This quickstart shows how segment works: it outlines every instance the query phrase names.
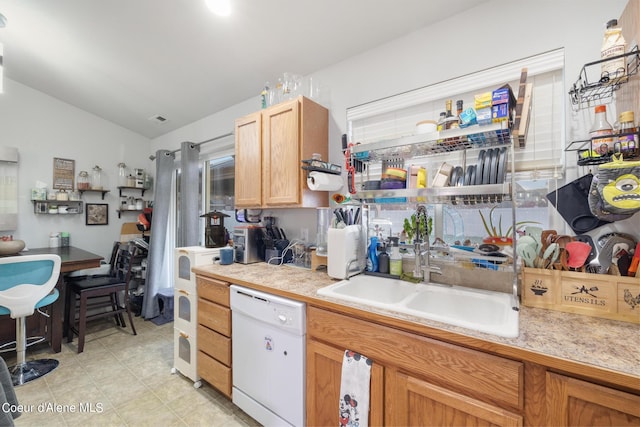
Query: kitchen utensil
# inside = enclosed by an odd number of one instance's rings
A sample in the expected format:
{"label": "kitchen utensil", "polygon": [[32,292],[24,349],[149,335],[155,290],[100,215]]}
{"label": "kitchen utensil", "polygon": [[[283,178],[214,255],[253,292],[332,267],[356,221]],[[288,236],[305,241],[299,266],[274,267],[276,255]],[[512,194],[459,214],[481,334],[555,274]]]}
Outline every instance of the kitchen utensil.
{"label": "kitchen utensil", "polygon": [[497,176],[496,183],[502,184],[504,181],[506,173],[507,155],[507,147],[501,147],[499,153],[498,157]]}
{"label": "kitchen utensil", "polygon": [[473,251],[479,253],[486,255],[500,253],[500,249],[498,245],[490,244],[482,244],[478,246],[479,247]]}
{"label": "kitchen utensil", "polygon": [[585,259],[585,264],[587,264],[597,257],[597,250],[591,236],[584,234],[586,235],[578,235],[574,237],[574,240],[586,243],[591,247],[591,250],[586,260]]}
{"label": "kitchen utensil", "polygon": [[483,170],[486,153],[485,150],[480,150],[479,154],[478,155],[478,159],[476,164],[475,181],[475,185],[479,185],[483,184]]}
{"label": "kitchen utensil", "polygon": [[615,246],[620,244],[620,247],[626,247],[627,252],[633,243],[627,239],[622,237],[616,236],[611,236],[606,242],[603,247],[599,250],[598,257],[598,262],[600,266],[600,270],[599,273],[606,274],[612,263],[613,256],[615,255],[613,252]]}
{"label": "kitchen utensil", "polygon": [[620,237],[629,241],[630,242],[635,243],[635,238],[631,235],[626,233],[616,232],[610,232],[612,233],[607,233],[599,236],[597,240],[597,244],[599,248],[602,248],[611,237]]}
{"label": "kitchen utensil", "polygon": [[640,241],[636,246],[634,254],[629,267],[628,270],[628,275],[633,277],[637,276],[637,271],[639,267],[640,263]]}
{"label": "kitchen utensil", "polygon": [[457,166],[452,169],[450,176],[449,183],[450,186],[457,186],[458,184],[458,177],[462,174],[464,173],[461,167]]}
{"label": "kitchen utensil", "polygon": [[[464,186],[468,186],[472,184],[472,174],[473,174],[475,169],[475,165],[468,165],[464,176]],[[475,178],[476,177],[474,175],[473,178]],[[475,179],[473,181],[474,183]]]}
{"label": "kitchen utensil", "polygon": [[535,266],[534,262],[537,256],[537,252],[535,250],[534,246],[529,244],[517,244],[516,249],[517,254],[521,257],[527,267],[534,268]]}
{"label": "kitchen utensil", "polygon": [[487,185],[485,184],[490,184],[491,164],[491,154],[492,150],[490,149],[486,151],[485,156],[483,161],[483,165],[482,184]]}
{"label": "kitchen utensil", "polygon": [[560,251],[560,247],[557,243],[553,243],[546,248],[542,255],[543,265],[542,269],[543,268],[550,268],[558,259]]}
{"label": "kitchen utensil", "polygon": [[489,184],[496,184],[497,182],[498,168],[499,152],[500,148],[496,148],[491,150],[491,154],[490,173]]}
{"label": "kitchen utensil", "polygon": [[540,238],[542,246],[542,250],[545,250],[548,245],[547,241],[553,242],[553,239],[549,240],[549,236],[552,235],[557,235],[557,231],[555,230],[543,230]]}
{"label": "kitchen utensil", "polygon": [[540,254],[542,250],[542,246],[540,242],[533,237],[528,235],[526,235],[518,238],[517,244],[518,246],[523,245],[528,245],[532,247],[536,254]]}
{"label": "kitchen utensil", "polygon": [[631,264],[632,257],[631,259],[631,257],[625,250],[624,253],[619,255],[617,262],[617,266],[621,276],[628,276],[628,271]]}
{"label": "kitchen utensil", "polygon": [[542,240],[542,233],[543,231],[541,227],[533,226],[527,226],[525,230],[525,235],[530,237],[534,239],[537,245],[538,251],[543,250],[542,245],[543,247]]}
{"label": "kitchen utensil", "polygon": [[567,267],[574,269],[578,269],[582,268],[585,264],[592,250],[592,246],[587,243],[579,241],[573,241],[567,243],[565,247],[566,251],[567,257],[566,263]]}

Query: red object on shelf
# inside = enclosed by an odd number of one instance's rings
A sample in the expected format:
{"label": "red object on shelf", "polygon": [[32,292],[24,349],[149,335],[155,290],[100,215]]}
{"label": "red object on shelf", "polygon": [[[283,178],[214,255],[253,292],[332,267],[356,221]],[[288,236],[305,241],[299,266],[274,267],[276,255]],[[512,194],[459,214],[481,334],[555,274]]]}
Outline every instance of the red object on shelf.
{"label": "red object on shelf", "polygon": [[640,262],[640,241],[636,246],[635,250],[634,255],[631,261],[631,263],[628,270],[628,276],[636,277]]}
{"label": "red object on shelf", "polygon": [[503,246],[512,245],[513,241],[511,237],[502,237],[492,236],[483,239],[483,243],[488,244],[501,245]]}

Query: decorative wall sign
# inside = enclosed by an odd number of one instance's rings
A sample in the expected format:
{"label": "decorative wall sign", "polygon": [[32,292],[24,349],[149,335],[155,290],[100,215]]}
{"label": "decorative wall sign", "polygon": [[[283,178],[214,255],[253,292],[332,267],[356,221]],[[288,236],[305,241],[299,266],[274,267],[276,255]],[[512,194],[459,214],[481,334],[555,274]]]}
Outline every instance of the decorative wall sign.
{"label": "decorative wall sign", "polygon": [[86,206],[86,225],[108,225],[108,204],[89,204],[89,202]]}
{"label": "decorative wall sign", "polygon": [[75,161],[70,159],[54,158],[53,161],[53,189],[62,189],[70,191],[74,191]]}

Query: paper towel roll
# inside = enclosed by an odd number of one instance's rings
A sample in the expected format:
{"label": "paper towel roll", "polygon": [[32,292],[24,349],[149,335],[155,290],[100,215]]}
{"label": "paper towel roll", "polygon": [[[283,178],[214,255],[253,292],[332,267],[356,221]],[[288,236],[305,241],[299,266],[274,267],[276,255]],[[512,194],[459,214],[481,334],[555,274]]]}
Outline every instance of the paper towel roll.
{"label": "paper towel roll", "polygon": [[308,188],[314,191],[335,191],[340,189],[343,185],[343,181],[341,175],[330,174],[316,171],[313,171],[308,174],[307,181]]}

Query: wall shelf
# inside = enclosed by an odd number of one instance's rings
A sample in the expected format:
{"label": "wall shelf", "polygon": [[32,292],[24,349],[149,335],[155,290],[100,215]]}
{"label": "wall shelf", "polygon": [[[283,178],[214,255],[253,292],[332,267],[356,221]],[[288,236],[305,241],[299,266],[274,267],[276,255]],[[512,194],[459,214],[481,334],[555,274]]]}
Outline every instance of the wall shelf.
{"label": "wall shelf", "polygon": [[427,133],[368,143],[355,145],[351,148],[351,152],[356,160],[367,161],[380,160],[386,158],[397,158],[408,159],[439,154],[443,154],[475,148],[511,146],[511,132],[506,121],[487,125],[475,125],[459,129],[453,129],[437,132]]}
{"label": "wall shelf", "polygon": [[[55,215],[78,214],[83,214],[83,202],[74,200],[65,201],[51,200],[32,200],[34,207],[34,214]],[[55,206],[59,208],[61,206],[66,206],[70,209],[75,209],[75,212],[68,212],[65,214],[60,214],[59,212],[53,213],[49,213],[49,206]]]}
{"label": "wall shelf", "polygon": [[137,213],[141,213],[144,211],[141,209],[117,209],[116,211],[118,214],[118,218],[120,218],[122,213],[126,213],[130,212]]}
{"label": "wall shelf", "polygon": [[[603,101],[612,97],[613,92],[617,90],[628,81],[630,76],[637,74],[640,67],[640,53],[637,44],[627,53],[602,60],[595,61],[585,64],[582,68],[578,78],[569,92],[572,105],[582,108],[588,107],[590,102],[595,101]],[[611,79],[608,75],[601,74],[596,68],[607,62],[620,59],[625,57],[626,67],[626,74],[620,77]],[[599,76],[597,81],[589,81],[589,75],[595,75]]]}
{"label": "wall shelf", "polygon": [[101,197],[103,201],[106,193],[110,192],[110,190],[100,190],[92,189],[88,189],[86,190],[78,190],[78,191],[82,196],[84,192],[90,193],[88,192],[97,193],[101,193]]}
{"label": "wall shelf", "polygon": [[145,196],[144,195],[146,189],[144,188],[136,187],[122,186],[118,186],[119,194],[120,197],[123,197],[122,192],[124,190],[128,190],[135,191],[133,190],[139,191],[141,192],[141,196]]}

